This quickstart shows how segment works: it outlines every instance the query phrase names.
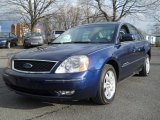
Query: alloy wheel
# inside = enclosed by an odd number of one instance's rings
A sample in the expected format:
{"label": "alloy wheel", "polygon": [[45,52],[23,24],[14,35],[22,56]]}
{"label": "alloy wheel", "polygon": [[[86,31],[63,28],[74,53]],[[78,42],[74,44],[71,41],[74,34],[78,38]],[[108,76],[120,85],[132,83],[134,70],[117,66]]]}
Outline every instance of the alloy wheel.
{"label": "alloy wheel", "polygon": [[111,70],[109,70],[106,74],[104,80],[104,94],[107,99],[110,99],[114,96],[116,87],[116,78],[113,71]]}

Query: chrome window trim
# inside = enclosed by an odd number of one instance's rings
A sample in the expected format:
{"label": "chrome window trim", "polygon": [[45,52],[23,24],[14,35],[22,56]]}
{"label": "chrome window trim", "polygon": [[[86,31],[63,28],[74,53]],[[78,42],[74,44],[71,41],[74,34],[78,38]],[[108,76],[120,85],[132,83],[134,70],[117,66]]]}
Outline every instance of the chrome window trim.
{"label": "chrome window trim", "polygon": [[[33,73],[31,74],[38,73],[51,73],[51,72],[57,64],[59,62],[57,61],[46,60],[32,59],[13,59],[12,62],[12,70],[23,73]],[[44,72],[38,72],[26,71],[18,70],[14,68],[14,60],[24,60],[28,61],[26,60],[30,61],[28,60],[32,61],[36,61],[39,62],[37,61],[48,62],[55,62],[55,64],[51,69],[50,71]]]}

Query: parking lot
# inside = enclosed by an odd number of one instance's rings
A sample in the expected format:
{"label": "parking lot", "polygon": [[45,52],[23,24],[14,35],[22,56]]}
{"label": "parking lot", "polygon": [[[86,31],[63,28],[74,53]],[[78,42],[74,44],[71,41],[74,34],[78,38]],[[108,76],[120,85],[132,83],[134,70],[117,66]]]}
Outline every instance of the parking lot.
{"label": "parking lot", "polygon": [[150,75],[147,77],[142,77],[136,76],[130,77],[118,83],[116,96],[114,100],[111,104],[105,105],[97,105],[87,100],[73,102],[51,101],[45,101],[23,97],[18,95],[13,92],[8,90],[4,84],[2,77],[3,69],[7,64],[7,59],[13,54],[20,51],[25,50],[20,47],[10,49],[0,49],[0,120],[160,120],[160,48],[152,48],[152,52],[151,69]]}

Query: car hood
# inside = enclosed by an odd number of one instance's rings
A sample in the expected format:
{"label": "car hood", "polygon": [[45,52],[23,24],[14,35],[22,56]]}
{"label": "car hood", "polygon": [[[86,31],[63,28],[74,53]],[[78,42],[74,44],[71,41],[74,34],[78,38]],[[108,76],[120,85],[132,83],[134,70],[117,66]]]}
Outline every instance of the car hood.
{"label": "car hood", "polygon": [[41,40],[42,38],[42,36],[32,36],[28,37],[25,37],[25,40]]}
{"label": "car hood", "polygon": [[70,56],[79,55],[87,55],[100,50],[108,47],[112,45],[110,44],[54,44],[56,45],[47,46],[43,46],[28,50],[22,51],[24,52],[17,53],[14,57],[14,59],[34,59],[47,60],[62,61],[66,58]]}
{"label": "car hood", "polygon": [[9,38],[1,37],[0,36],[0,41],[7,40]]}

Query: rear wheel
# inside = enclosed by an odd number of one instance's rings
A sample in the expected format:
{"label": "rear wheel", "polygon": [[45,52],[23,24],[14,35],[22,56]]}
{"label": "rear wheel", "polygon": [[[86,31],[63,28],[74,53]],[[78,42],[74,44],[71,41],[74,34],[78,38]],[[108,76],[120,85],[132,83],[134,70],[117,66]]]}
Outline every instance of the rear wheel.
{"label": "rear wheel", "polygon": [[15,46],[18,46],[17,42],[16,41]]}
{"label": "rear wheel", "polygon": [[117,78],[115,70],[112,65],[107,64],[107,66],[106,64],[102,72],[102,74],[100,80],[99,88],[97,94],[95,98],[92,98],[92,100],[96,103],[103,105],[109,103],[113,101],[115,95],[116,89]]}
{"label": "rear wheel", "polygon": [[150,71],[150,60],[148,55],[146,55],[146,56],[143,67],[141,71],[139,73],[140,76],[148,76]]}
{"label": "rear wheel", "polygon": [[23,45],[24,49],[27,49],[27,46],[24,42]]}
{"label": "rear wheel", "polygon": [[7,48],[11,48],[11,43],[9,41],[7,44]]}

